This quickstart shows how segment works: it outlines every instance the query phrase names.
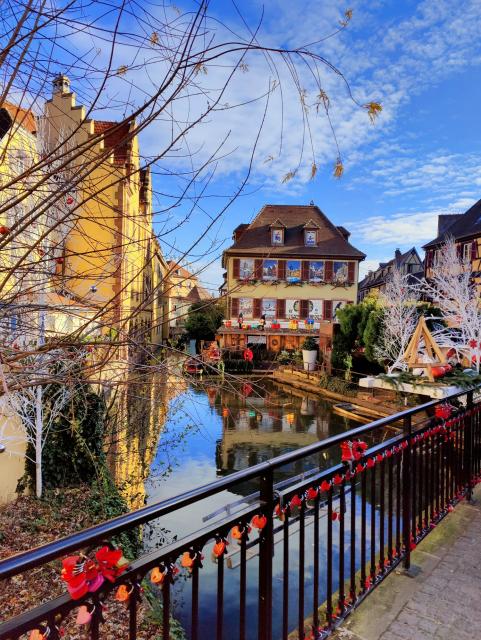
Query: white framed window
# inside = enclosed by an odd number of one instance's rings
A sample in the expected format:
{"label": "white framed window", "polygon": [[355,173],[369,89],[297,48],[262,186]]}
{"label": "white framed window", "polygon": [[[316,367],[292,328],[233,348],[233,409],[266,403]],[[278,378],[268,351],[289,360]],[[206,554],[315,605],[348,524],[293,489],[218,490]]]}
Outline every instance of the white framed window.
{"label": "white framed window", "polygon": [[271,232],[271,241],[272,245],[283,245],[284,243],[284,231],[281,227],[276,229],[272,229]]}

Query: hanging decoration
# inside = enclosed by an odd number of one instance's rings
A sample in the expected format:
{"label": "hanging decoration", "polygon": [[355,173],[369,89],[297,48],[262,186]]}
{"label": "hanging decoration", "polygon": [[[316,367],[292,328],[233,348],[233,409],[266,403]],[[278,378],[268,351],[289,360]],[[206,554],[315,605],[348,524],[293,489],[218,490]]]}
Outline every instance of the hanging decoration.
{"label": "hanging decoration", "polygon": [[96,551],[94,559],[82,554],[68,557],[61,561],[63,566],[61,574],[62,580],[67,583],[67,588],[73,600],[82,598],[88,593],[97,591],[102,585],[106,579],[113,583],[127,568],[129,563],[124,556],[121,549],[116,549],[110,546],[105,546]]}

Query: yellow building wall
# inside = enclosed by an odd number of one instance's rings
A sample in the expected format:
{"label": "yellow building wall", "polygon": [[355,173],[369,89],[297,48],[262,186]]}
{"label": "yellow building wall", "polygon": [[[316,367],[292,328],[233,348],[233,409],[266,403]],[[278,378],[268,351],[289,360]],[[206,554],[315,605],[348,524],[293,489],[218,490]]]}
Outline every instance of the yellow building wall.
{"label": "yellow building wall", "polygon": [[[147,337],[146,328],[152,324],[152,305],[147,303],[134,319],[129,320],[131,313],[146,301],[145,283],[148,276],[152,282],[151,266],[147,256],[152,234],[151,203],[140,203],[140,185],[138,140],[135,135],[129,143],[128,165],[115,163],[113,153],[99,163],[99,156],[106,151],[102,140],[73,161],[76,172],[80,172],[87,166],[87,175],[74,190],[73,198],[80,205],[73,216],[73,223],[65,242],[65,267],[61,276],[66,289],[87,302],[100,308],[107,305],[109,309],[109,321],[117,326],[122,334],[126,335],[133,330],[138,331],[139,339]],[[88,142],[94,134],[94,121],[83,122],[85,111],[83,107],[76,107],[74,93],[55,93],[46,106],[47,118],[51,124],[50,131],[75,132],[75,143],[80,144]]]}

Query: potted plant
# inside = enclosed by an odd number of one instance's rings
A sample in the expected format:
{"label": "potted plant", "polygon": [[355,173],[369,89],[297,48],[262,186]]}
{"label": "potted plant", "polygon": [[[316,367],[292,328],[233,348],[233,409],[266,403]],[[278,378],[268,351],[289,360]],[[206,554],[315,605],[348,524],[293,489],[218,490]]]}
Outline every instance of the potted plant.
{"label": "potted plant", "polygon": [[302,345],[302,353],[304,366],[304,370],[309,371],[314,371],[317,358],[317,351],[318,347],[313,337],[308,336],[304,341]]}

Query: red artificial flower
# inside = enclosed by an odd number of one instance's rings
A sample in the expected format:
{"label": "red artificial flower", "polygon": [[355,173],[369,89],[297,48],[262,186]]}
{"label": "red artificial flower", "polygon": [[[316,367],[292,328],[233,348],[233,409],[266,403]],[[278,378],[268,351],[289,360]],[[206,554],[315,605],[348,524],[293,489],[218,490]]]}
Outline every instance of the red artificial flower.
{"label": "red artificial flower", "polygon": [[376,458],[377,462],[382,462],[383,458],[384,457],[382,453],[378,453],[380,454],[377,454]]}
{"label": "red artificial flower", "polygon": [[291,509],[292,508],[300,507],[302,504],[302,500],[297,494],[293,496],[290,502]]}
{"label": "red artificial flower", "polygon": [[369,458],[367,462],[367,467],[369,468],[373,468],[375,466],[376,462],[374,458]]}
{"label": "red artificial flower", "polygon": [[337,485],[341,485],[343,481],[343,476],[336,474],[333,479],[334,484]]}
{"label": "red artificial flower", "polygon": [[390,449],[386,450],[386,457],[388,458],[392,457],[393,453],[394,452]]}
{"label": "red artificial flower", "polygon": [[334,521],[336,521],[338,518],[338,513],[335,511],[333,511],[331,515],[331,519]]}
{"label": "red artificial flower", "polygon": [[309,487],[311,488],[308,488],[305,495],[307,500],[313,500],[317,497],[318,493],[318,489],[314,487]]}
{"label": "red artificial flower", "polygon": [[353,457],[353,451],[352,444],[349,440],[340,444],[341,450],[341,461],[346,462],[352,461]]}
{"label": "red artificial flower", "polygon": [[326,492],[330,490],[331,488],[331,483],[325,480],[323,480],[320,486],[320,490],[324,492]]}
{"label": "red artificial flower", "polygon": [[364,465],[360,463],[355,468],[356,473],[362,473],[364,470]]}

